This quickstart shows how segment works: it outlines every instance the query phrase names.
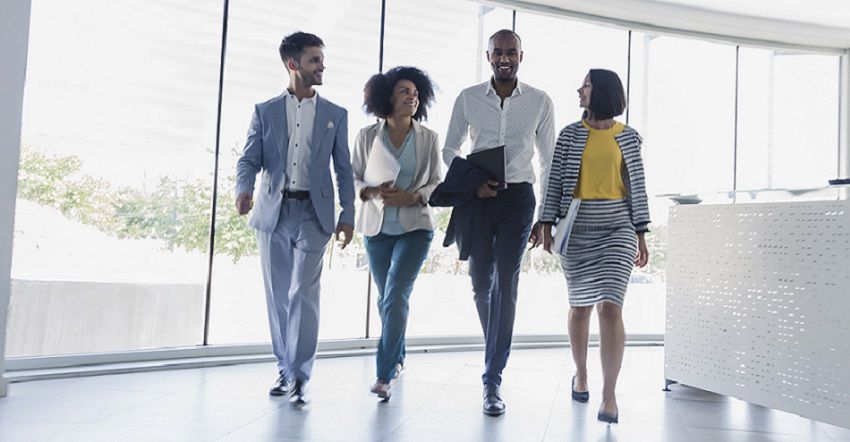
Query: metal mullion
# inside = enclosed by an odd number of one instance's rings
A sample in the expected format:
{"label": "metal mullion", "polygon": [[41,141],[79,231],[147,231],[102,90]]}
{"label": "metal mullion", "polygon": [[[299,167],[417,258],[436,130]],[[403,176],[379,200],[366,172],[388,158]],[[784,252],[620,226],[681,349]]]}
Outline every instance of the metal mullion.
{"label": "metal mullion", "polygon": [[[739,78],[740,50],[740,46],[736,46],[735,59],[735,72],[734,107],[733,139],[733,177],[732,190],[734,191],[738,190],[737,185],[738,144],[739,110]],[[734,198],[737,199],[737,195],[736,193]]]}
{"label": "metal mullion", "polygon": [[626,93],[626,110],[625,121],[628,126],[630,119],[630,105],[631,101],[630,96],[631,74],[631,62],[632,40],[632,30],[628,30],[627,53],[627,58]]}
{"label": "metal mullion", "polygon": [[215,229],[217,208],[218,181],[220,146],[224,74],[229,11],[229,0],[224,0],[223,7],[222,32],[220,54],[219,79],[217,103],[217,110],[215,144],[213,180],[210,223],[207,277],[205,288],[204,327],[202,345],[207,347],[209,335],[211,296],[211,284],[213,263],[215,251]]}

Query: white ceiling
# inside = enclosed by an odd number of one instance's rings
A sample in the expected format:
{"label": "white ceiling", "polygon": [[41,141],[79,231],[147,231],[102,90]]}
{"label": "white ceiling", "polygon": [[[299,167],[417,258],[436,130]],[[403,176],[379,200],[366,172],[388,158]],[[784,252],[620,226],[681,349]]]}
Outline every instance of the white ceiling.
{"label": "white ceiling", "polygon": [[656,0],[657,2],[739,15],[810,24],[815,25],[836,27],[850,29],[850,0]]}
{"label": "white ceiling", "polygon": [[850,0],[480,0],[493,4],[527,10],[534,10],[595,20],[600,17],[614,24],[638,28],[658,29],[683,30],[703,34],[747,40],[782,43],[791,46],[842,49],[850,48]]}

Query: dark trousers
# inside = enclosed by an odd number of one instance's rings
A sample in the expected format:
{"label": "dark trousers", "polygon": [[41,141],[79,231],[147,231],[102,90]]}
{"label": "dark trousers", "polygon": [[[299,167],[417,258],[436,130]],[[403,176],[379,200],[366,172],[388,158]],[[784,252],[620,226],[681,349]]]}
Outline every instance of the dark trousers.
{"label": "dark trousers", "polygon": [[482,377],[484,384],[500,385],[502,372],[506,365],[510,352],[515,317],[518,283],[522,257],[529,237],[536,204],[532,185],[528,183],[509,184],[509,189],[501,190],[495,198],[475,199],[478,224],[474,225],[476,230],[481,229],[481,234],[475,234],[476,241],[470,245],[469,270],[473,285],[474,297],[485,338],[485,371]]}

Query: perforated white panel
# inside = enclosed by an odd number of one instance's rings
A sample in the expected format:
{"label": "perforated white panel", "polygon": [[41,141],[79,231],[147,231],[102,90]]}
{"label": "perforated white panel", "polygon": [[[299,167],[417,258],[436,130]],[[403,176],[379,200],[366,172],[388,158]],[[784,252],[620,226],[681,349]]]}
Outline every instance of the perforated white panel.
{"label": "perforated white panel", "polygon": [[665,357],[665,377],[674,381],[845,427],[850,427],[850,201],[833,201],[693,206],[675,206],[670,209]]}

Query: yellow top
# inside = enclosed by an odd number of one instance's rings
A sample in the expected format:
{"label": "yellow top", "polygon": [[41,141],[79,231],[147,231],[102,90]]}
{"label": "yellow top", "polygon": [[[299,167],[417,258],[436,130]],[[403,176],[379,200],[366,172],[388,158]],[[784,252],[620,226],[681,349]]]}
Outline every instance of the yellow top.
{"label": "yellow top", "polygon": [[583,126],[589,129],[587,143],[583,153],[578,181],[574,194],[577,199],[622,199],[626,197],[627,191],[621,175],[623,164],[622,153],[614,137],[624,131],[624,125],[617,121],[611,128],[602,130],[590,128],[586,122],[582,121]]}

